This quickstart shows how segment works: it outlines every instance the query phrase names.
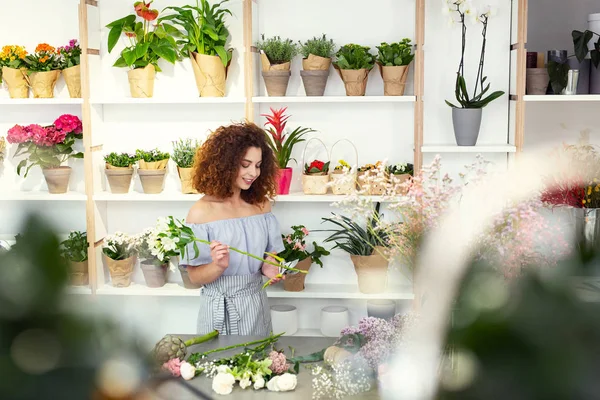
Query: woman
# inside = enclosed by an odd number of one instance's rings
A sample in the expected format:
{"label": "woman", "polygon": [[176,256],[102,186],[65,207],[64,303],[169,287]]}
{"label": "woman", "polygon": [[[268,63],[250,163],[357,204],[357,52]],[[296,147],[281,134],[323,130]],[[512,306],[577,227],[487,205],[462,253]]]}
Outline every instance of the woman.
{"label": "woman", "polygon": [[198,320],[198,334],[207,333],[216,329],[222,334],[266,336],[270,334],[272,329],[268,299],[262,287],[263,275],[277,283],[278,267],[229,250],[228,245],[263,258],[265,252],[278,253],[284,250],[279,223],[271,212],[270,199],[276,192],[277,165],[263,130],[253,124],[248,123],[220,127],[208,137],[197,153],[194,168],[194,187],[204,195],[190,210],[186,221],[198,238],[209,240],[211,245],[198,245],[199,255],[192,259],[195,253],[191,245],[185,253],[191,257],[181,262],[186,265],[191,282],[203,285]]}

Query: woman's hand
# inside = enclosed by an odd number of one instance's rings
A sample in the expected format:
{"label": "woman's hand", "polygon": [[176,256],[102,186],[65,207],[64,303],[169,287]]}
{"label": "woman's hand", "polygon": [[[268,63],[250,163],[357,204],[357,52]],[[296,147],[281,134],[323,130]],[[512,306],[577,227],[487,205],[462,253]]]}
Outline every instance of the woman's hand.
{"label": "woman's hand", "polygon": [[220,268],[225,269],[229,266],[229,247],[217,241],[212,241],[210,245],[211,252],[211,256],[214,264]]}
{"label": "woman's hand", "polygon": [[[276,266],[264,262],[261,269],[263,274],[270,280],[269,285],[275,284],[279,282],[283,279],[285,279],[285,275],[279,276],[279,268]],[[275,259],[271,257],[267,257],[266,260],[271,262],[278,263]]]}

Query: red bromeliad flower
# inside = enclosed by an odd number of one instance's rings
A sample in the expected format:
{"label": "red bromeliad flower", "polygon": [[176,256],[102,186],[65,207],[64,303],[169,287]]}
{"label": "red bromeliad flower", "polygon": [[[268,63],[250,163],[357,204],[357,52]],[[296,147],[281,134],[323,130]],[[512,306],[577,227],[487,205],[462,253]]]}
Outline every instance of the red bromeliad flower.
{"label": "red bromeliad flower", "polygon": [[278,110],[270,109],[273,115],[265,114],[260,115],[263,116],[267,119],[267,121],[264,126],[271,125],[267,130],[271,135],[275,141],[281,145],[284,141],[285,137],[283,134],[287,121],[290,116],[284,114],[288,107],[284,107]]}
{"label": "red bromeliad flower", "polygon": [[136,14],[142,18],[147,21],[153,21],[157,18],[159,14],[158,10],[149,8],[153,0],[147,2],[143,1],[139,1],[134,3],[134,7]]}

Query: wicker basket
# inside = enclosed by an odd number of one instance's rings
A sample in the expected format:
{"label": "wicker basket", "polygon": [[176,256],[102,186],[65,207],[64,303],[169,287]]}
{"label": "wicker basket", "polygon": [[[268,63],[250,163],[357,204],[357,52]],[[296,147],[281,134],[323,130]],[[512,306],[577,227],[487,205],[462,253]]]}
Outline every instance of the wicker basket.
{"label": "wicker basket", "polygon": [[325,195],[328,191],[328,187],[329,177],[327,173],[311,174],[307,174],[304,172],[305,166],[305,158],[306,150],[309,144],[312,140],[316,140],[321,142],[327,154],[327,148],[325,144],[320,139],[316,138],[311,138],[306,144],[303,152],[302,159],[302,167],[303,171],[302,178],[302,184],[303,192],[308,195]]}
{"label": "wicker basket", "polygon": [[[349,177],[341,171],[332,170],[330,174],[330,185],[332,189],[333,194],[338,195],[347,195],[352,193],[356,191],[356,184],[357,180],[356,176],[356,172],[351,172],[351,177]],[[355,155],[355,162],[358,166],[358,152],[355,145],[347,139],[341,139],[334,143],[334,144],[331,148],[330,155],[329,159],[332,160],[333,149],[338,143],[342,141],[346,141],[351,144],[354,149]]]}
{"label": "wicker basket", "polygon": [[[386,192],[386,184],[377,183],[369,184],[368,180],[375,181],[377,172],[372,170],[367,170],[369,171],[358,172],[358,176],[357,178],[359,189],[362,189],[362,185],[367,184],[369,186],[365,194],[368,195],[384,195]],[[388,176],[386,179],[386,183],[389,178]]]}
{"label": "wicker basket", "polygon": [[412,176],[409,174],[401,174],[397,175],[392,174],[390,177],[391,182],[393,190],[393,194],[400,195],[406,195],[408,190],[408,188],[406,187],[402,187],[401,184],[411,179]]}

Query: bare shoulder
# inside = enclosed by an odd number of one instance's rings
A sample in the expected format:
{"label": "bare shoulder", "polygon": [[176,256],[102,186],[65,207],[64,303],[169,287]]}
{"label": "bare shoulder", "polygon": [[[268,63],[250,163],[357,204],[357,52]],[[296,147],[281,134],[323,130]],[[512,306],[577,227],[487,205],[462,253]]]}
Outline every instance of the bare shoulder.
{"label": "bare shoulder", "polygon": [[271,207],[272,209],[271,202],[267,199],[262,203],[258,205],[258,206],[262,213],[266,213],[271,212]]}
{"label": "bare shoulder", "polygon": [[186,219],[186,223],[203,224],[212,221],[214,217],[214,208],[212,202],[205,200],[202,198],[195,203],[190,209]]}

